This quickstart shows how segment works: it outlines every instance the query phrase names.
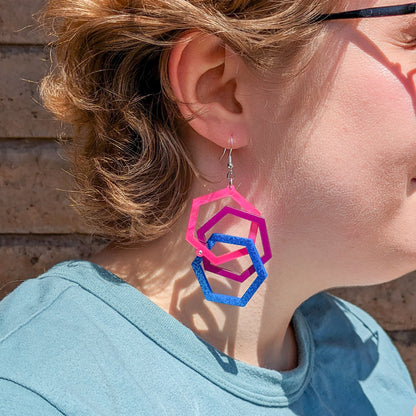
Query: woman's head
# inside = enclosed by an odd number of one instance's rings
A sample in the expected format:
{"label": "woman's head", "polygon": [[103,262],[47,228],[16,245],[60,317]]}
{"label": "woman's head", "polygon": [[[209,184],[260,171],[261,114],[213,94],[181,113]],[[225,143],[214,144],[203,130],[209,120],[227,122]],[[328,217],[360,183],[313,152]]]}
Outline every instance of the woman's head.
{"label": "woman's head", "polygon": [[[229,146],[229,136],[233,135],[236,181],[239,191],[259,209],[267,220],[274,256],[275,265],[270,273],[302,279],[304,285],[313,287],[309,292],[334,286],[375,283],[391,280],[416,268],[416,156],[415,135],[416,127],[415,58],[416,20],[413,15],[324,22],[325,28],[307,50],[313,52],[307,65],[288,81],[280,77],[279,57],[275,58],[273,69],[262,77],[251,71],[238,56],[226,47],[224,52],[212,37],[208,36],[174,48],[171,54],[170,81],[183,115],[198,114],[189,124],[192,128],[187,138],[201,172],[224,172],[215,158],[211,144],[222,147]],[[389,0],[370,1],[354,2],[355,8],[392,5]],[[208,138],[208,145],[202,146],[198,137]]]}
{"label": "woman's head", "polygon": [[[414,19],[405,16],[349,21],[313,22],[316,15],[345,7],[330,1],[248,1],[244,2],[188,1],[107,1],[51,0],[45,16],[52,19],[59,34],[57,56],[59,66],[43,83],[43,94],[49,107],[64,119],[73,123],[78,130],[72,144],[75,174],[81,190],[79,208],[99,232],[127,245],[147,242],[165,233],[182,213],[190,196],[192,177],[199,172],[210,181],[199,187],[195,196],[222,187],[226,163],[217,159],[233,135],[236,185],[246,198],[255,203],[267,220],[274,256],[283,275],[314,276],[313,285],[323,286],[368,283],[374,274],[374,282],[392,279],[416,267],[416,240],[408,235],[414,226],[416,164],[413,72],[414,60],[410,38],[416,37]],[[392,4],[387,0],[363,1],[354,2],[354,8]]]}
{"label": "woman's head", "polygon": [[74,198],[82,215],[98,233],[104,235],[121,244],[148,242],[164,234],[183,211],[187,200],[192,179],[199,167],[194,165],[182,134],[183,121],[197,115],[178,111],[178,98],[172,90],[169,78],[169,60],[173,46],[188,41],[189,35],[210,34],[210,44],[234,53],[257,74],[278,73],[280,79],[292,80],[310,58],[313,41],[319,34],[323,26],[310,23],[314,16],[330,11],[334,1],[310,0],[275,1],[265,0],[203,1],[193,0],[50,0],[41,15],[41,20],[50,25],[56,36],[56,68],[42,83],[42,96],[47,106],[60,118],[73,124],[76,130],[69,149],[79,190]]}

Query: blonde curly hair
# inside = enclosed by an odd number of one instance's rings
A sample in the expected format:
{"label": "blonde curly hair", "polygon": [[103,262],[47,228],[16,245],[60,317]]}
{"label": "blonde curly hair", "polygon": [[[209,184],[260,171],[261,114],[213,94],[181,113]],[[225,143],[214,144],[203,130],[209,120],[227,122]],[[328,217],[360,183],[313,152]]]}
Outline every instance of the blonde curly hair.
{"label": "blonde curly hair", "polygon": [[71,199],[87,225],[94,233],[110,239],[118,246],[150,242],[164,234],[185,209],[189,190],[196,170],[178,132],[178,122],[182,119],[168,81],[168,62],[170,50],[184,32],[194,29],[217,36],[254,69],[262,72],[267,71],[277,62],[281,62],[281,73],[293,74],[293,64],[320,32],[323,26],[319,23],[311,23],[317,15],[331,11],[336,0],[50,0],[37,16],[40,23],[51,31],[56,38],[50,45],[55,53],[50,73],[42,80],[40,90],[44,104],[60,119],[73,125],[75,133],[71,140],[61,140],[66,146],[76,184],[76,188]]}

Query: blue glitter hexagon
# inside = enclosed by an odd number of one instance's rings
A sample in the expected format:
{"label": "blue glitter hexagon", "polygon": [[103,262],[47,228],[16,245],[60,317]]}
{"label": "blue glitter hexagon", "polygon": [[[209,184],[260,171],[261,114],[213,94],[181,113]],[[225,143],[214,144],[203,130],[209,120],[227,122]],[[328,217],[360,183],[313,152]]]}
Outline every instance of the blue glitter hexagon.
{"label": "blue glitter hexagon", "polygon": [[242,307],[246,305],[263,282],[267,276],[267,274],[260,256],[252,239],[217,233],[213,233],[206,244],[210,251],[216,243],[219,242],[243,246],[246,247],[254,266],[257,276],[253,282],[241,298],[239,297],[229,295],[214,293],[211,288],[201,264],[203,260],[203,257],[196,257],[192,263],[192,267],[199,282],[202,290],[206,299],[214,302],[233,305]]}

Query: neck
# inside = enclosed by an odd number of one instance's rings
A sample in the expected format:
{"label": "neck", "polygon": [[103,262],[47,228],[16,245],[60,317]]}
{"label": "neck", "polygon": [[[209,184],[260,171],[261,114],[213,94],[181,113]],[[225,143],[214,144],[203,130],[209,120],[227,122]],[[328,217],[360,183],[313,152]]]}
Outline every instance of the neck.
{"label": "neck", "polygon": [[[243,308],[206,301],[190,265],[194,257],[195,252],[182,237],[182,233],[176,230],[185,230],[183,224],[177,223],[170,234],[144,247],[120,248],[110,245],[90,259],[118,276],[141,291],[159,306],[216,348],[236,359],[250,364],[280,371],[285,371],[295,368],[297,364],[297,348],[291,321],[294,311],[310,294],[305,294],[294,284],[293,279],[285,278],[271,260],[266,266],[269,276],[247,305]],[[214,282],[213,287],[218,287]]]}

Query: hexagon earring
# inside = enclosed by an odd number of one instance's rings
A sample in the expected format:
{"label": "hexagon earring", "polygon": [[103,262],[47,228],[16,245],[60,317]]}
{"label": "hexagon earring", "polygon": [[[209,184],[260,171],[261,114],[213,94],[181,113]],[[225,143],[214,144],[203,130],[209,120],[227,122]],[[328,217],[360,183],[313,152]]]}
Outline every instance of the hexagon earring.
{"label": "hexagon earring", "polygon": [[[193,199],[186,235],[186,239],[196,250],[196,257],[192,263],[193,269],[206,299],[214,302],[241,306],[245,306],[260,286],[267,276],[264,265],[271,257],[271,251],[265,221],[258,210],[236,191],[233,184],[234,172],[233,174],[232,152],[233,140],[231,136],[231,145],[228,158],[227,188]],[[206,271],[240,282],[247,280],[252,274],[257,273],[256,277],[242,297],[221,294],[213,292],[204,271]],[[209,237],[205,236],[222,218],[231,215],[250,222],[250,228],[247,238],[223,234],[214,233]],[[201,206],[225,198],[230,198],[239,205],[241,209],[225,206],[216,213],[196,230],[199,210]],[[233,273],[220,265],[246,255],[249,255],[253,264],[241,273]],[[239,249],[220,255],[215,255],[211,250],[217,242],[241,246]],[[255,244],[259,229],[264,254],[260,256]]]}

